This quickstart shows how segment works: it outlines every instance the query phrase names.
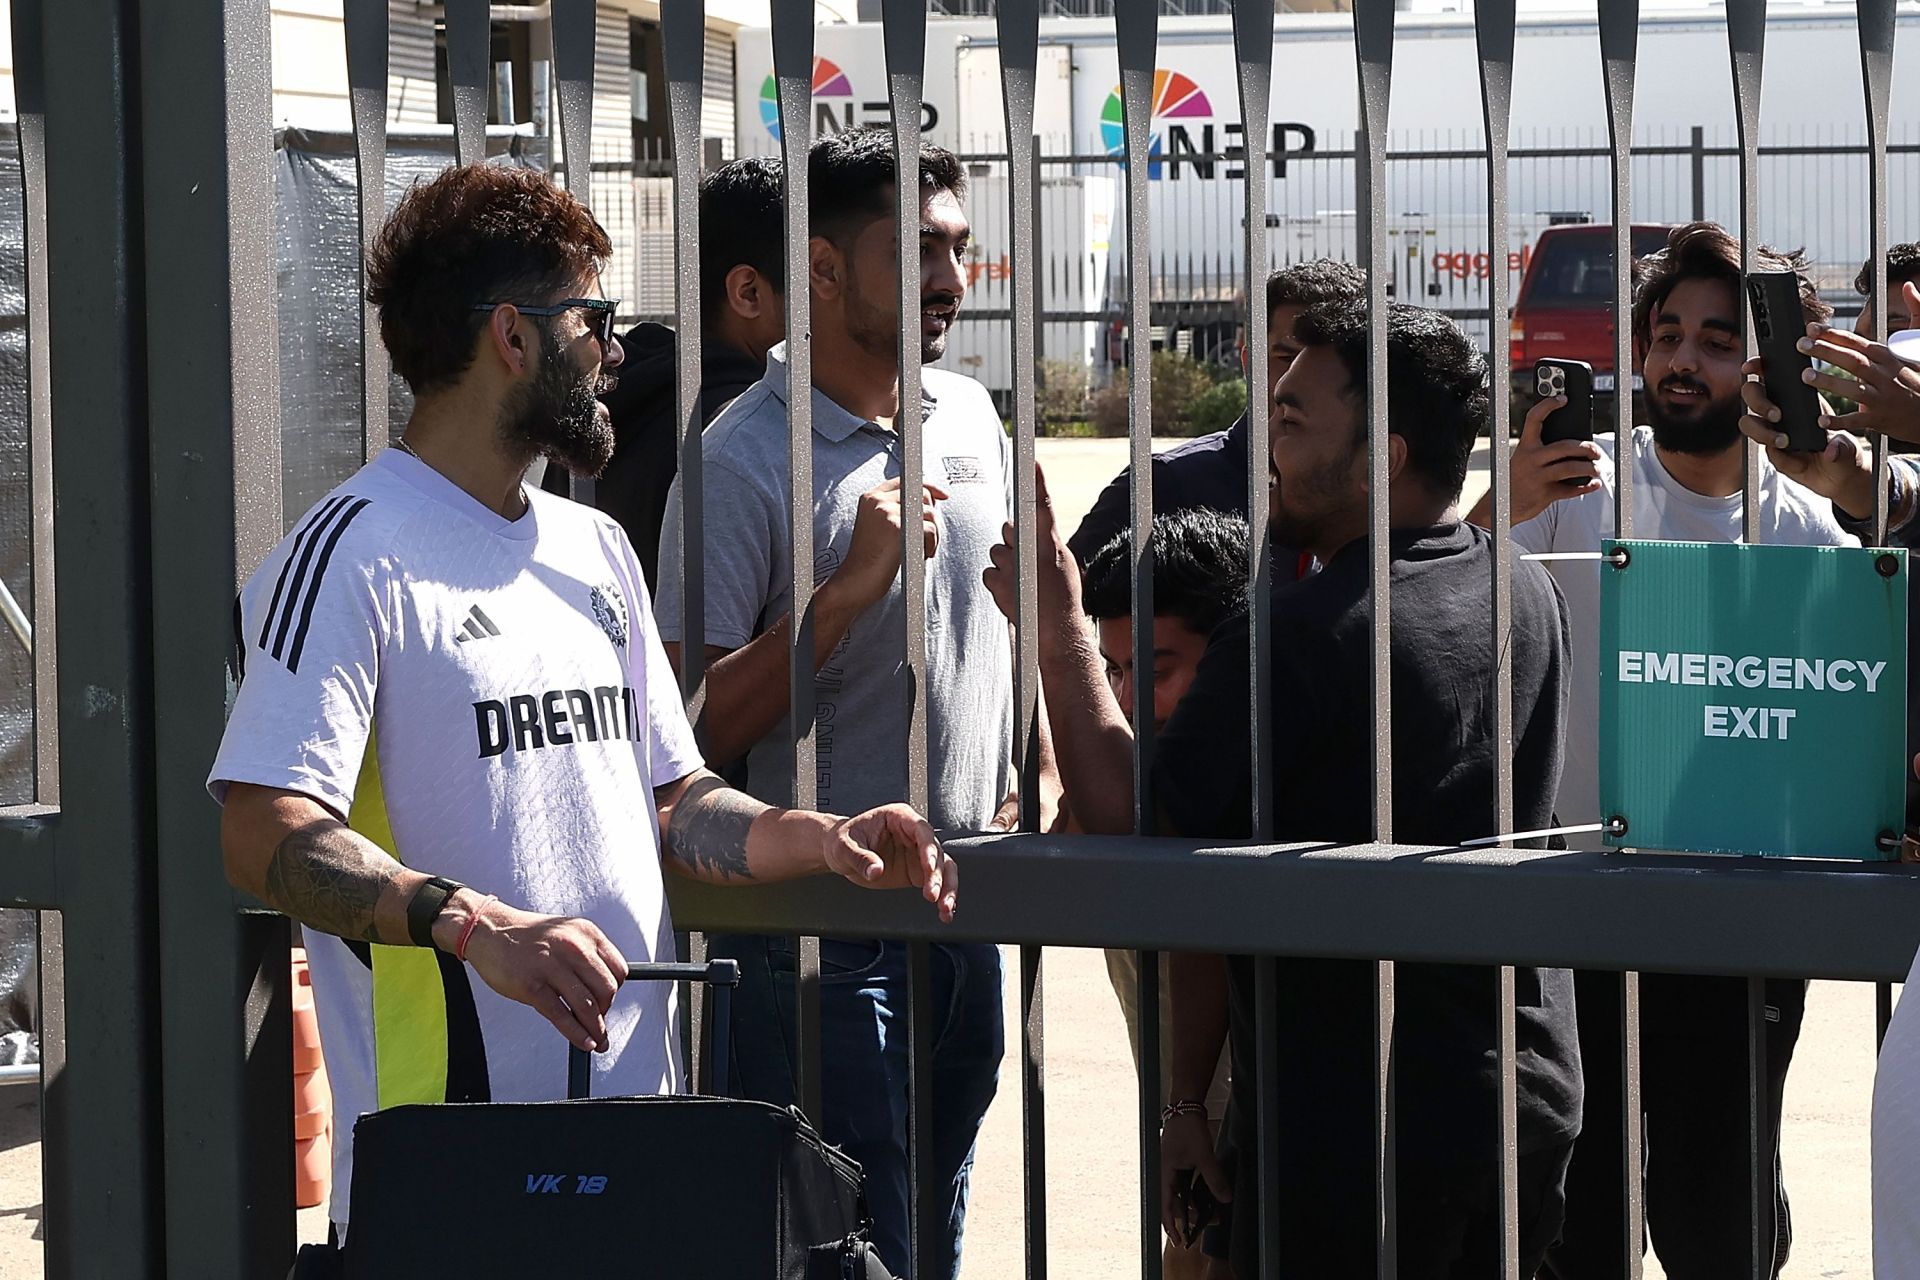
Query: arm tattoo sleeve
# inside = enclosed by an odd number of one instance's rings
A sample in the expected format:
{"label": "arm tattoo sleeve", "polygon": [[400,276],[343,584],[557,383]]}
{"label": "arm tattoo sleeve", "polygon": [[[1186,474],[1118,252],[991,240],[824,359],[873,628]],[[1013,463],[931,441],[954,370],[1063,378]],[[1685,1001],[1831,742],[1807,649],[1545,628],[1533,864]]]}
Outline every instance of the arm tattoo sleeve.
{"label": "arm tattoo sleeve", "polygon": [[752,880],[746,840],[754,821],[771,807],[733,788],[711,773],[702,772],[690,783],[681,799],[674,805],[668,828],[665,853],[694,878],[713,881]]}
{"label": "arm tattoo sleeve", "polygon": [[289,834],[272,853],[265,875],[264,896],[268,904],[308,926],[345,938],[379,942],[374,910],[383,892],[399,870],[399,864],[337,823],[315,823]]}

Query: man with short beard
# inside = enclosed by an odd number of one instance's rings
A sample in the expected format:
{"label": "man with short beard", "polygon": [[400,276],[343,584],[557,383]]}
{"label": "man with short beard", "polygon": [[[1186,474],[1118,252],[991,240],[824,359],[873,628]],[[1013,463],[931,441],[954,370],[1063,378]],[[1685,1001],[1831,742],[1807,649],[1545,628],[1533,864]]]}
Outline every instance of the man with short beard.
{"label": "man with short beard", "polygon": [[[904,656],[902,459],[894,151],[889,132],[868,129],[827,136],[814,145],[809,158],[814,582],[811,610],[818,801],[825,806],[906,795],[911,688]],[[1011,510],[1010,444],[987,390],[969,377],[927,368],[919,406],[926,460],[921,550],[904,567],[925,580],[925,693],[930,813],[940,829],[974,830],[1012,823],[1012,660],[1009,630],[979,576]],[[790,664],[791,598],[789,379],[785,343],[770,350],[766,375],[715,419],[703,436],[706,699],[697,729],[709,758],[722,766],[745,758],[745,789],[772,803],[791,800]],[[900,941],[821,940],[822,1132],[862,1164],[880,1257],[895,1274],[907,1274],[909,1233],[907,949]],[[914,1104],[932,1110],[931,1180],[942,1236],[931,1244],[929,1280],[957,1273],[974,1142],[996,1084],[1003,1043],[1000,956],[991,944],[939,944],[932,952],[933,1097]],[[794,1101],[795,950],[789,938],[715,937],[712,950],[741,960],[743,979],[733,1005],[734,1079],[738,1092],[783,1105]],[[939,359],[966,287],[965,173],[951,151],[927,144],[920,159],[920,312],[913,318],[923,363]],[[679,531],[684,473],[668,493],[658,618],[674,662],[684,639]]]}
{"label": "man with short beard", "polygon": [[[1634,538],[1723,543],[1744,540],[1743,278],[1739,243],[1718,224],[1702,222],[1675,228],[1665,249],[1638,263],[1632,334],[1643,369],[1647,423],[1632,436]],[[1646,1215],[1653,1246],[1672,1280],[1721,1276],[1750,1250],[1746,983],[1743,979],[1648,974],[1641,980],[1642,1094],[1646,1115]],[[1575,974],[1589,1114],[1568,1175],[1568,1222],[1548,1265],[1559,1280],[1619,1276],[1624,1270],[1620,1110],[1619,978],[1610,972]],[[1614,533],[1613,479],[1619,450],[1613,437],[1542,444],[1541,421],[1565,400],[1544,401],[1528,414],[1513,459],[1514,543],[1525,553],[1596,552]],[[1598,824],[1598,691],[1601,564],[1594,559],[1548,562],[1568,601],[1574,659],[1565,771],[1555,812],[1562,823]],[[1769,544],[1856,545],[1822,497],[1783,475],[1762,457],[1759,492],[1761,540]],[[1767,1063],[1773,1128],[1777,1143],[1785,1077],[1804,1011],[1805,983],[1776,979],[1768,983]],[[1754,269],[1798,272],[1803,309],[1812,321],[1832,314],[1805,274],[1805,259],[1761,246]],[[1775,1152],[1768,1171],[1778,1209],[1762,1227],[1774,1242],[1776,1269],[1787,1257],[1791,1231]],[[1468,518],[1485,527],[1491,518],[1489,497]]]}
{"label": "man with short beard", "polygon": [[537,456],[589,473],[605,464],[613,439],[594,391],[622,361],[598,274],[612,247],[587,209],[537,171],[463,165],[407,192],[368,253],[367,275],[385,346],[416,398],[403,434],[302,518],[248,581],[240,605],[245,675],[207,785],[223,808],[221,835],[228,878],[304,926],[338,1127],[331,1220],[346,1226],[354,1118],[405,1103],[544,1101],[566,1096],[565,1044],[594,1051],[595,1093],[673,1093],[683,1082],[672,989],[650,982],[613,1000],[630,964],[674,957],[662,870],[724,885],[833,872],[866,886],[915,884],[951,918],[955,878],[923,820],[900,804],[848,818],[776,809],[730,788],[704,768],[656,633],[633,549],[612,519],[523,482]]}

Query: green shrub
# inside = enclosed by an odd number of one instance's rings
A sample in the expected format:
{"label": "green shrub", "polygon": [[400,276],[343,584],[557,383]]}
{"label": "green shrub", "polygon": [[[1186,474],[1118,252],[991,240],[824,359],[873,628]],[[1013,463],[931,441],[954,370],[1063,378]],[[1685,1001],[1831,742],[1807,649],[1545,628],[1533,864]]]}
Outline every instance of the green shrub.
{"label": "green shrub", "polygon": [[[1191,420],[1195,404],[1216,386],[1204,365],[1174,351],[1156,351],[1152,358],[1151,406],[1152,430],[1155,436],[1186,436],[1217,429],[1211,426],[1196,432]],[[1122,369],[1111,386],[1091,395],[1090,414],[1097,435],[1122,436],[1128,435],[1129,372]]]}
{"label": "green shrub", "polygon": [[1083,363],[1060,360],[1043,360],[1039,363],[1036,396],[1036,419],[1041,424],[1083,420],[1087,417],[1090,386],[1089,368]]}
{"label": "green shrub", "polygon": [[1190,406],[1187,435],[1200,436],[1226,430],[1241,416],[1247,406],[1247,383],[1242,379],[1235,379],[1217,383],[1200,395]]}

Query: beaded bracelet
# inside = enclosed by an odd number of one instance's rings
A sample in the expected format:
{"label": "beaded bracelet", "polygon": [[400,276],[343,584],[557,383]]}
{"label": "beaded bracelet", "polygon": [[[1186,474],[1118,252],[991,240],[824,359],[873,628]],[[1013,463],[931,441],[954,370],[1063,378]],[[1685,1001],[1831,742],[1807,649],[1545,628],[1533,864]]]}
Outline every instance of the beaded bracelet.
{"label": "beaded bracelet", "polygon": [[1209,1115],[1204,1102],[1193,1100],[1177,1100],[1168,1103],[1162,1110],[1160,1119],[1162,1128],[1175,1117],[1186,1115],[1197,1115],[1204,1119]]}

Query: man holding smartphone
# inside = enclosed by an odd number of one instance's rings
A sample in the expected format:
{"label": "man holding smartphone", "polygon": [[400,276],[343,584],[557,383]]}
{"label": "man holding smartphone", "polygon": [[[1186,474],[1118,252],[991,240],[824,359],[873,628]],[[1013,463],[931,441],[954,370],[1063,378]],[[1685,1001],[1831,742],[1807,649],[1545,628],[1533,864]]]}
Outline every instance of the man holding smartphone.
{"label": "man holding smartphone", "polygon": [[[1674,229],[1664,250],[1637,263],[1632,335],[1644,375],[1646,418],[1628,444],[1633,475],[1633,535],[1637,538],[1727,543],[1743,541],[1745,454],[1742,433],[1745,293],[1739,242],[1718,224],[1699,222]],[[1654,1247],[1671,1280],[1724,1275],[1729,1259],[1746,1257],[1750,1247],[1746,982],[1741,979],[1648,974],[1641,982],[1642,1089],[1646,1118],[1646,1216]],[[1539,424],[1560,400],[1535,406],[1513,455],[1514,543],[1524,554],[1597,552],[1614,533],[1614,478],[1622,447],[1610,436],[1542,445]],[[1555,813],[1561,823],[1601,823],[1598,799],[1598,690],[1601,566],[1597,557],[1548,562],[1568,601],[1573,658],[1565,769]],[[1546,1272],[1562,1280],[1618,1276],[1625,1270],[1620,1126],[1605,1121],[1584,1127],[1568,1174],[1566,1226]],[[1620,1110],[1619,979],[1613,973],[1576,973],[1581,1049],[1591,1115],[1615,1117]],[[1762,459],[1759,491],[1761,541],[1778,544],[1855,545],[1827,502]],[[1804,1011],[1804,982],[1768,982],[1768,1099],[1777,1136],[1787,1070]],[[1803,258],[1758,247],[1755,270],[1796,272],[1802,308],[1810,320],[1832,315],[1806,276]],[[1777,1211],[1762,1227],[1774,1241],[1775,1271],[1786,1259],[1791,1232],[1776,1157],[1769,1172]],[[1490,519],[1490,500],[1483,500],[1468,517],[1485,528]]]}

